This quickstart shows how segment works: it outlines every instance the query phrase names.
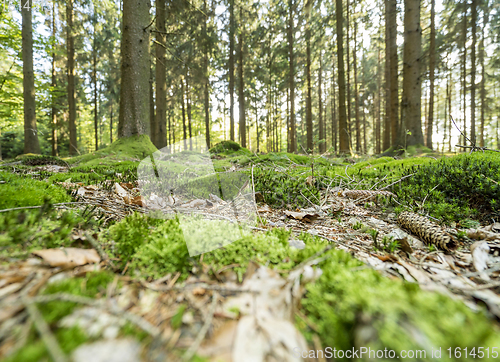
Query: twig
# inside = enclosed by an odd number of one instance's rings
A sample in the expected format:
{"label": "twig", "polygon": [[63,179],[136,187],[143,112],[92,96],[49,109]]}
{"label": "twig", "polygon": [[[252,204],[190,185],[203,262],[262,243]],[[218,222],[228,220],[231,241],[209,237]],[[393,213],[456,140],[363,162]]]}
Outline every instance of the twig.
{"label": "twig", "polygon": [[218,285],[212,285],[204,283],[196,283],[190,284],[183,286],[164,286],[156,285],[140,280],[138,282],[149,289],[156,291],[185,291],[190,289],[199,288],[221,292],[232,293],[253,293],[257,294],[260,292],[247,289],[233,288],[222,287]]}
{"label": "twig", "polygon": [[407,175],[402,177],[398,180],[378,190],[379,191],[386,189],[395,184],[402,181],[403,180],[416,174],[417,173],[412,173],[414,174]]}
{"label": "twig", "polygon": [[456,147],[472,149],[475,149],[483,151],[483,152],[486,151],[500,152],[500,150],[488,149],[490,148],[482,147],[475,147],[460,145],[456,145]]}
{"label": "twig", "polygon": [[40,313],[34,302],[27,297],[23,295],[21,297],[22,301],[25,306],[27,311],[35,326],[38,331],[40,336],[53,360],[56,362],[63,362],[67,361],[67,358],[63,352],[56,339],[52,332]]}
{"label": "twig", "polygon": [[450,113],[450,118],[455,126],[459,131],[464,138],[466,140],[470,142],[472,146],[473,147],[468,147],[466,148],[471,148],[471,153],[477,149],[475,142],[472,142],[460,129],[455,122],[451,114]]}
{"label": "twig", "polygon": [[156,19],[156,15],[155,15],[149,25],[142,30],[145,31],[150,27],[151,27],[154,22]]}
{"label": "twig", "polygon": [[430,190],[424,198],[424,200],[423,200],[420,208],[423,209],[423,205],[424,205],[427,198],[430,194],[433,191],[441,184],[438,184]]}
{"label": "twig", "polygon": [[184,354],[182,358],[183,361],[190,361],[198,349],[212,323],[213,318],[214,314],[217,304],[218,297],[218,293],[214,290],[212,298],[212,303],[209,310],[208,315],[203,326],[196,337],[195,341],[193,343],[189,348]]}
{"label": "twig", "polygon": [[[20,210],[27,209],[38,209],[43,207],[46,205],[39,205],[37,206],[29,206],[12,208],[0,210],[0,213],[4,212]],[[60,203],[52,204],[52,206],[58,206],[74,204],[90,204],[87,202],[68,202],[64,203]]]}

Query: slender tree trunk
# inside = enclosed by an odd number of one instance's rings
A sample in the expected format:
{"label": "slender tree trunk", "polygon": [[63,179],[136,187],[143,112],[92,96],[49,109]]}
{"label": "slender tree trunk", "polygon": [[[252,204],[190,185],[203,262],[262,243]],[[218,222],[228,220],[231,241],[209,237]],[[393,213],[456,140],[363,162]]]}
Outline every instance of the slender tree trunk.
{"label": "slender tree trunk", "polygon": [[289,66],[289,79],[290,101],[290,148],[290,152],[297,153],[297,140],[295,116],[295,101],[294,62],[294,7],[293,0],[289,0],[289,5],[288,34],[288,44]]}
{"label": "slender tree trunk", "polygon": [[78,154],[77,143],[76,114],[75,84],[74,57],[74,47],[73,24],[73,0],[68,0],[66,7],[67,31],[67,77],[68,82],[67,86],[68,104],[68,111],[69,133],[70,135],[69,139],[70,143],[69,148],[69,154],[74,155]]}
{"label": "slender tree trunk", "polygon": [[323,154],[326,150],[326,143],[325,126],[323,122],[323,111],[322,88],[322,74],[323,70],[322,59],[322,51],[320,51],[319,58],[319,64],[318,87],[318,107],[319,115],[318,119],[319,123],[319,137],[320,141],[319,146],[319,152]]}
{"label": "slender tree trunk", "polygon": [[435,41],[436,36],[435,21],[435,0],[431,0],[431,13],[430,46],[429,50],[430,54],[429,59],[429,78],[430,82],[429,103],[428,118],[427,127],[426,131],[427,131],[426,143],[428,148],[433,149],[432,140],[434,117],[434,99],[435,89],[434,91],[435,83],[435,61],[436,56]]}
{"label": "slender tree trunk", "polygon": [[380,47],[378,44],[377,69],[377,75],[376,108],[376,115],[375,138],[375,153],[378,154],[382,153],[381,148],[381,54]]}
{"label": "slender tree trunk", "polygon": [[135,135],[148,134],[149,114],[149,73],[150,75],[149,33],[146,28],[150,22],[149,9],[149,0],[123,0],[123,22],[121,49],[121,57],[122,61],[121,68],[120,107],[118,130],[118,138],[129,137]]}
{"label": "slender tree trunk", "polygon": [[110,103],[110,145],[113,141],[113,110],[111,102]]}
{"label": "slender tree trunk", "polygon": [[244,29],[243,8],[244,7],[240,6],[240,24],[242,24],[239,30],[239,40],[238,45],[239,49],[238,53],[239,59],[238,69],[239,75],[239,124],[240,142],[242,147],[246,147],[246,123],[244,86],[245,86],[244,79]]}
{"label": "slender tree trunk", "polygon": [[[452,82],[451,80],[452,74],[451,70],[449,73],[448,84],[448,117],[451,117],[452,107]],[[452,152],[451,139],[451,135],[452,123],[450,118],[448,121],[448,152]]]}
{"label": "slender tree trunk", "polygon": [[483,22],[481,32],[481,39],[479,47],[479,61],[481,65],[481,71],[480,94],[481,99],[480,120],[480,147],[484,147],[485,142],[484,141],[485,116],[486,108],[486,100],[485,77],[485,61],[484,52],[485,28],[488,22],[488,9],[489,11],[488,0],[485,5],[483,16]]}
{"label": "slender tree trunk", "polygon": [[341,154],[345,154],[349,153],[349,135],[347,127],[346,110],[346,98],[345,100],[346,92],[345,72],[344,61],[344,50],[343,43],[344,39],[343,30],[343,7],[342,0],[336,0],[336,22],[337,44],[338,81],[339,85],[339,150]]}
{"label": "slender tree trunk", "polygon": [[156,65],[155,69],[156,77],[156,113],[154,119],[154,126],[151,127],[151,133],[153,142],[159,150],[167,145],[166,124],[166,94],[167,90],[166,77],[166,28],[165,24],[166,18],[166,0],[156,0],[156,27],[158,31],[156,34],[156,43],[155,47],[156,59]]}
{"label": "slender tree trunk", "polygon": [[472,33],[471,56],[471,130],[470,137],[472,144],[476,145],[476,126],[475,122],[476,104],[476,56],[477,32],[477,9],[478,5],[477,0],[473,0],[471,5],[472,19],[471,17]]}
{"label": "slender tree trunk", "polygon": [[[56,61],[55,52],[56,33],[55,16],[55,9],[56,1],[54,0],[52,2],[52,43],[52,54],[51,85],[52,89],[51,96],[51,109],[52,143],[52,156],[58,156],[57,130],[57,114],[55,90],[56,86],[56,74],[55,65]],[[0,157],[1,160],[1,154]]]}
{"label": "slender tree trunk", "polygon": [[93,47],[92,51],[93,59],[93,77],[94,99],[94,122],[95,150],[97,151],[99,147],[98,116],[98,101],[97,78],[97,49],[96,28],[97,18],[96,20],[97,14],[94,8],[93,21]]}
{"label": "slender tree trunk", "polygon": [[182,116],[183,134],[184,146],[184,150],[187,150],[187,131],[186,120],[185,101],[185,95],[184,82],[181,78],[180,82],[181,84],[181,106]]}
{"label": "slender tree trunk", "polygon": [[[463,14],[463,20],[462,18],[463,23],[462,38],[463,47],[462,70],[462,79],[463,85],[462,83],[463,101],[463,129],[462,131],[465,137],[463,139],[463,144],[466,145],[467,128],[466,111],[466,99],[467,89],[466,91],[467,84],[466,77],[467,73],[466,69],[467,49],[467,31],[468,27],[467,16],[467,0],[464,0],[463,7],[464,7]],[[461,151],[465,151],[465,149],[461,149]]]}
{"label": "slender tree trunk", "polygon": [[385,57],[385,104],[384,128],[383,139],[383,151],[387,150],[391,145],[391,99],[391,52],[392,39],[390,39],[390,30],[392,26],[392,13],[391,0],[385,0]]}
{"label": "slender tree trunk", "polygon": [[229,84],[230,106],[230,140],[234,141],[235,139],[234,109],[234,61],[235,39],[235,31],[234,8],[234,0],[229,0],[230,20],[229,43]]}
{"label": "slender tree trunk", "polygon": [[[390,23],[389,30],[389,48],[390,62],[389,66],[390,72],[390,114],[391,136],[391,141],[393,145],[398,137],[398,131],[400,126],[399,115],[399,97],[398,62],[397,33],[397,0],[389,0],[390,7],[389,10]],[[421,33],[420,27],[416,31]],[[419,49],[420,45],[418,45]]]}
{"label": "slender tree trunk", "polygon": [[189,141],[189,147],[191,151],[193,149],[192,138],[192,121],[191,102],[191,98],[189,82],[189,77],[187,74],[186,79],[186,94],[187,114],[188,123]]}
{"label": "slender tree trunk", "polygon": [[[402,114],[402,132],[400,132],[399,145],[404,146],[416,145],[424,143],[422,130],[421,117],[421,76],[420,72],[421,66],[421,38],[420,15],[420,0],[405,0],[405,15],[404,19],[405,31],[404,54],[403,81]],[[410,131],[406,135],[406,129]]]}
{"label": "slender tree trunk", "polygon": [[336,154],[338,149],[337,146],[337,136],[338,132],[337,117],[336,101],[335,92],[335,72],[334,57],[332,57],[332,72],[331,97],[332,127],[332,145],[334,149],[335,154]]}
{"label": "slender tree trunk", "polygon": [[[210,125],[209,102],[209,84],[208,61],[208,56],[209,48],[208,39],[205,39],[204,52],[203,60],[204,70],[204,101],[205,119],[205,123],[206,143],[208,148],[212,147],[211,146],[210,139]],[[205,20],[203,25],[204,29],[204,33],[208,38],[207,27],[208,19],[207,8],[207,4],[206,0],[204,0],[204,6]]]}
{"label": "slender tree trunk", "polygon": [[359,103],[358,83],[357,80],[357,53],[356,55],[357,47],[357,43],[356,39],[357,35],[357,24],[358,23],[354,22],[354,42],[353,55],[354,77],[354,85],[355,107],[355,114],[356,136],[356,151],[361,153],[361,129],[360,124]]}
{"label": "slender tree trunk", "polygon": [[306,39],[306,72],[307,84],[306,107],[306,120],[307,142],[307,149],[309,152],[313,151],[313,135],[312,112],[312,96],[311,73],[311,31],[310,29],[312,0],[307,0],[305,7],[306,25],[306,29],[305,33]]}
{"label": "slender tree trunk", "polygon": [[351,101],[352,101],[351,96],[351,77],[350,46],[350,1],[352,0],[347,0],[346,5],[346,50],[347,72],[347,83],[346,87],[347,97],[347,124],[348,142],[348,146],[351,153],[352,151],[352,117],[351,110],[352,112]]}
{"label": "slender tree trunk", "polygon": [[21,1],[22,25],[22,48],[23,70],[23,86],[24,108],[24,153],[40,153],[36,120],[36,113],[35,90],[33,66],[33,50],[32,27],[32,1],[26,0],[26,4]]}
{"label": "slender tree trunk", "polygon": [[[150,140],[158,149],[162,148],[158,146],[158,129],[156,120],[155,107],[155,98],[154,81],[155,83],[154,76],[155,71],[153,68],[153,63],[154,62],[150,61],[149,73],[149,82],[148,86],[149,90],[149,114],[150,136]],[[155,56],[153,54],[152,58]],[[150,50],[153,51],[153,49]]]}

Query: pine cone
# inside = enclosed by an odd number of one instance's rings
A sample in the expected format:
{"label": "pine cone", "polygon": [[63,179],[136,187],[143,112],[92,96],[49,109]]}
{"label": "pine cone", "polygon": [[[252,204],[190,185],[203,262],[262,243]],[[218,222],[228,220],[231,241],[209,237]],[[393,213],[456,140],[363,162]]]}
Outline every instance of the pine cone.
{"label": "pine cone", "polygon": [[398,217],[397,222],[403,227],[419,237],[426,243],[435,245],[443,250],[451,251],[457,249],[457,243],[453,238],[438,225],[430,221],[426,218],[417,214],[409,212],[402,212]]}

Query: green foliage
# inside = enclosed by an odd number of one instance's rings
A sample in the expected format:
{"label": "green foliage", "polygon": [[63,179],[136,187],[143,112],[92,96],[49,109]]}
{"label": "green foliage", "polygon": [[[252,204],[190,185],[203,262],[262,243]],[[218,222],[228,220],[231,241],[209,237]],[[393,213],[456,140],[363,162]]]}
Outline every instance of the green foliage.
{"label": "green foliage", "polygon": [[69,202],[71,199],[65,190],[61,187],[27,177],[23,177],[3,171],[0,171],[0,181],[4,181],[4,183],[0,183],[0,193],[2,196],[0,199],[0,209],[3,209],[17,207],[43,205],[48,202],[52,203]]}
{"label": "green foliage", "polygon": [[[324,274],[316,282],[307,286],[308,293],[301,303],[312,322],[318,326],[320,338],[325,346],[334,346],[338,349],[346,350],[358,346],[355,339],[369,326],[372,331],[370,340],[361,345],[375,349],[394,349],[396,353],[402,350],[422,349],[426,346],[440,347],[444,349],[451,347],[495,346],[500,342],[497,327],[491,324],[482,312],[474,313],[462,303],[440,294],[421,291],[418,285],[388,279],[372,269],[351,270],[364,265],[345,252],[335,249],[328,252],[328,258],[320,264]],[[424,361],[430,361],[430,351]],[[424,346],[419,343],[424,340]]]}
{"label": "green foliage", "polygon": [[277,208],[292,206],[290,207],[309,207],[311,205],[307,199],[316,204],[319,199],[319,193],[315,185],[307,185],[306,180],[310,174],[305,174],[293,176],[283,170],[271,168],[261,168],[254,168],[254,175],[255,191],[262,194],[266,203]]}
{"label": "green foliage", "polygon": [[500,206],[497,201],[500,197],[500,156],[495,153],[473,153],[439,160],[411,171],[416,173],[399,184],[394,186],[394,190],[400,198],[414,205],[413,200],[422,200],[427,197],[424,207],[432,216],[444,219],[448,221],[457,221],[474,216],[478,213],[484,218],[500,215]]}

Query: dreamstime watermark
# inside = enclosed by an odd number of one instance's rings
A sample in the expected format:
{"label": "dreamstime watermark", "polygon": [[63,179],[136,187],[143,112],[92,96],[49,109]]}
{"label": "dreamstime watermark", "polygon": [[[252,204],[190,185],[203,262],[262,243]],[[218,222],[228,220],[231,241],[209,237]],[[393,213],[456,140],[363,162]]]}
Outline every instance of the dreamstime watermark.
{"label": "dreamstime watermark", "polygon": [[203,136],[197,136],[163,148],[142,160],[138,167],[138,180],[141,196],[143,196],[150,211],[150,216],[157,218],[178,218],[180,225],[190,256],[198,255],[227,245],[251,233],[248,226],[253,226],[256,220],[256,206],[250,178],[246,173],[215,170]]}

